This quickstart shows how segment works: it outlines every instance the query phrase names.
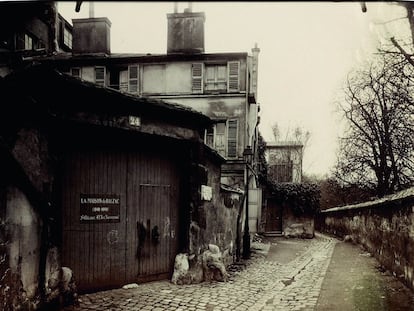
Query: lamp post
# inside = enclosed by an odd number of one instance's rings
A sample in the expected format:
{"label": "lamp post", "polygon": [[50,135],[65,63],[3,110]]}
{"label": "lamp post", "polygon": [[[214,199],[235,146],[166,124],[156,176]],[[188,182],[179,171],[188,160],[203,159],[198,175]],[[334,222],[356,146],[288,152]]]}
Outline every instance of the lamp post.
{"label": "lamp post", "polygon": [[245,223],[243,239],[243,258],[245,259],[249,259],[250,257],[250,244],[249,221],[249,179],[250,181],[249,175],[250,171],[249,170],[249,164],[250,164],[252,160],[253,154],[252,150],[250,146],[246,146],[246,147],[243,153],[243,157],[245,162],[246,170],[246,184],[245,188],[246,194],[245,198],[246,202],[245,217]]}

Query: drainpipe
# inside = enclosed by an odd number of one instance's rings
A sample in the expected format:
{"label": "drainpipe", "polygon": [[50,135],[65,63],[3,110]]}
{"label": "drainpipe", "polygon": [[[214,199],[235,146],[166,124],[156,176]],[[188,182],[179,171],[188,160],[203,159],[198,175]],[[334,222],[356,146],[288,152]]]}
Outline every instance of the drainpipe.
{"label": "drainpipe", "polygon": [[245,161],[245,172],[246,176],[245,181],[246,179],[245,192],[245,202],[246,206],[245,215],[245,225],[243,239],[243,258],[245,259],[249,259],[250,257],[250,243],[249,220],[249,187],[250,181],[252,174],[250,174],[250,168],[249,166],[252,159],[253,154],[252,150],[250,146],[246,146],[246,147],[243,153],[243,157]]}

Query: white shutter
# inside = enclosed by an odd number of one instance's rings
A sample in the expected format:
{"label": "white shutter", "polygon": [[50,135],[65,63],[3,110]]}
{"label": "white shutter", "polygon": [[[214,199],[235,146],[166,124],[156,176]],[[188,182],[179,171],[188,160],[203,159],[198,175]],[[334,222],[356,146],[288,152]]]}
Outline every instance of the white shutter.
{"label": "white shutter", "polygon": [[240,78],[239,80],[240,73],[239,75],[240,67],[240,62],[238,61],[230,61],[232,62],[228,62],[228,67],[227,65],[228,71],[228,92],[239,92],[240,88]]}
{"label": "white shutter", "polygon": [[228,120],[227,142],[227,156],[231,158],[233,158],[237,157],[237,138],[238,124],[238,120]]}
{"label": "white shutter", "polygon": [[192,92],[195,93],[202,93],[203,91],[203,63],[195,63],[193,64],[192,65]]}
{"label": "white shutter", "polygon": [[96,67],[95,68],[95,83],[99,85],[105,86],[105,67],[103,66],[98,66]]}
{"label": "white shutter", "polygon": [[128,67],[128,92],[131,93],[137,94],[138,92],[138,84],[139,78],[138,80],[139,74],[138,65],[131,65],[129,66]]}
{"label": "white shutter", "polygon": [[119,90],[122,92],[128,92],[128,70],[122,70],[124,71],[120,71],[119,76]]}

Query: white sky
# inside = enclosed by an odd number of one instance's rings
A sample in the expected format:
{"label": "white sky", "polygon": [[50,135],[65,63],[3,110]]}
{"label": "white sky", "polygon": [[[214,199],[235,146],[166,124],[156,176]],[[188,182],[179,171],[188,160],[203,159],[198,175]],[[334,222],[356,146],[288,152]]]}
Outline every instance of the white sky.
{"label": "white sky", "polygon": [[[409,29],[405,20],[388,23],[384,26],[377,23],[405,16],[404,11],[397,5],[379,2],[367,2],[368,13],[362,13],[359,2],[252,2],[192,2],[193,12],[205,12],[205,53],[226,52],[250,52],[256,42],[261,50],[259,55],[258,100],[261,107],[261,119],[260,130],[266,141],[273,140],[271,127],[276,121],[282,129],[299,125],[311,132],[311,138],[305,153],[303,168],[305,174],[315,174],[322,175],[328,173],[336,158],[337,138],[340,134],[339,121],[334,102],[348,72],[375,51],[378,33],[390,37],[389,33],[384,33],[385,26],[392,35]],[[167,45],[167,13],[173,13],[173,2],[95,2],[95,17],[108,17],[112,23],[111,32],[111,53],[166,53]],[[70,23],[73,18],[84,18],[89,16],[89,2],[83,2],[79,13],[75,13],[75,2],[58,2],[58,10]],[[179,13],[188,6],[188,2],[179,2]]]}

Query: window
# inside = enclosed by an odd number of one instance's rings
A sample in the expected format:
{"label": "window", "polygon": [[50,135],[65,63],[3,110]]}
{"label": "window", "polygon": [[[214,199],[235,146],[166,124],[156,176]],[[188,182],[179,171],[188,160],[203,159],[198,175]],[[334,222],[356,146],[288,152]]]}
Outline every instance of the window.
{"label": "window", "polygon": [[81,78],[81,68],[71,68],[71,75],[78,78]]}
{"label": "window", "polygon": [[63,33],[64,34],[63,37],[63,43],[68,47],[71,49],[72,47],[72,34],[68,28],[66,27],[65,26]]}
{"label": "window", "polygon": [[226,146],[226,136],[225,132],[226,128],[226,123],[224,122],[219,122],[207,129],[205,133],[205,141],[206,145],[207,145],[214,149],[220,154],[224,157],[226,156],[225,152]]}
{"label": "window", "polygon": [[212,148],[214,148],[214,126],[211,126],[211,127],[205,130],[205,144],[211,147]]}
{"label": "window", "polygon": [[103,66],[98,66],[96,67],[95,68],[95,83],[99,85],[105,86],[105,67]]}
{"label": "window", "polygon": [[33,50],[33,38],[27,34],[25,34],[24,37],[24,49],[27,50]]}
{"label": "window", "polygon": [[226,123],[225,122],[221,122],[216,124],[215,141],[215,149],[223,156],[225,156],[225,151],[226,147],[225,138]]}
{"label": "window", "polygon": [[128,70],[123,70],[119,72],[119,90],[123,92],[128,92]]}
{"label": "window", "polygon": [[227,81],[226,77],[227,69],[226,65],[206,65],[205,68],[205,82],[204,87],[205,91],[226,91],[227,87]]}
{"label": "window", "polygon": [[293,180],[293,164],[292,160],[287,162],[283,162],[269,166],[269,175],[274,181],[281,182],[292,182]]}
{"label": "window", "polygon": [[133,93],[138,93],[138,73],[139,75],[138,66],[136,65],[132,65],[128,67],[128,92]]}
{"label": "window", "polygon": [[193,63],[191,72],[192,80],[192,93],[211,93],[236,92],[240,91],[240,61],[230,61],[230,62],[219,64],[213,64]]}
{"label": "window", "polygon": [[227,142],[227,156],[232,158],[237,157],[237,140],[238,124],[238,120],[228,120],[228,124],[227,125],[228,129]]}

